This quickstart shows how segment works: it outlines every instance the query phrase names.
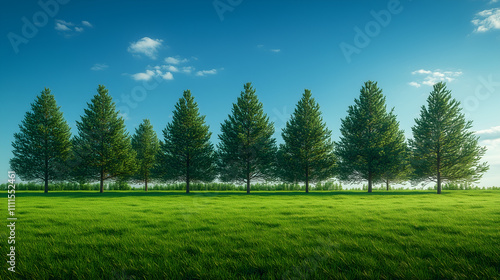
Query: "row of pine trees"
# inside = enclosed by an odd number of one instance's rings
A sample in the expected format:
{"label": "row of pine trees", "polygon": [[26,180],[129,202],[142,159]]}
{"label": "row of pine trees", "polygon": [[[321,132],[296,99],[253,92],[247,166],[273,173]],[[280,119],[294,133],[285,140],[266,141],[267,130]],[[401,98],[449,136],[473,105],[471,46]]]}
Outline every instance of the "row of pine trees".
{"label": "row of pine trees", "polygon": [[25,181],[43,181],[47,193],[49,182],[60,181],[83,182],[100,181],[100,192],[104,191],[104,180],[114,180],[144,182],[146,192],[150,180],[185,182],[188,194],[190,182],[210,182],[216,180],[246,184],[248,194],[253,180],[280,181],[305,184],[305,191],[309,192],[309,184],[335,178],[351,183],[368,182],[368,192],[372,192],[373,183],[384,182],[389,190],[389,183],[408,181],[437,181],[437,192],[441,193],[441,182],[476,182],[488,168],[488,164],[479,162],[486,150],[478,144],[478,137],[471,131],[472,121],[466,121],[460,106],[443,82],[435,85],[412,128],[413,138],[407,141],[392,110],[387,110],[383,93],[376,82],[368,81],[361,88],[359,98],[348,108],[346,117],[341,121],[340,141],[333,143],[330,132],[322,118],[319,104],[313,98],[310,90],[306,89],[281,134],[285,143],[278,146],[274,137],[274,126],[265,112],[250,82],[246,84],[227,118],[222,124],[216,148],[210,141],[211,133],[190,91],[186,90],[175,106],[172,119],[163,130],[163,140],[159,140],[149,120],[145,118],[132,136],[127,133],[123,118],[119,114],[106,88],[100,85],[80,120],[76,122],[78,133],[73,137],[60,109],[49,89],[42,91],[31,106],[20,126],[20,131],[14,134],[13,157],[10,161],[11,168]]}

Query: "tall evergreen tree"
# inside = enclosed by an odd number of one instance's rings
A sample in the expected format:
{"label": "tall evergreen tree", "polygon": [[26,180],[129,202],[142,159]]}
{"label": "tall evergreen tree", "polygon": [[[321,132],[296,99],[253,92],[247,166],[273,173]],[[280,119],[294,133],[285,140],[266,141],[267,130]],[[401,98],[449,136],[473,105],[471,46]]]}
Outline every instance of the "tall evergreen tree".
{"label": "tall evergreen tree", "polygon": [[161,152],[159,158],[160,170],[162,170],[166,179],[173,180],[182,180],[186,182],[186,193],[190,193],[190,181],[211,181],[215,178],[216,172],[214,147],[210,142],[211,133],[209,131],[209,126],[205,124],[205,116],[199,114],[198,106],[189,90],[185,90],[175,107],[172,120],[163,131],[165,141],[161,143]]}
{"label": "tall evergreen tree", "polygon": [[[355,99],[355,105],[348,108],[348,116],[341,120],[341,133],[340,140],[336,146],[336,154],[338,161],[338,170],[340,179],[346,181],[353,182],[368,181],[368,192],[372,192],[372,187],[374,182],[381,181],[384,174],[388,172],[397,160],[395,156],[402,152],[403,143],[399,130],[392,114],[386,112],[385,98],[375,82],[367,81],[361,89],[359,99]],[[388,152],[392,149],[396,150],[393,152]]]}
{"label": "tall evergreen tree", "polygon": [[274,128],[273,123],[269,121],[269,117],[264,113],[262,104],[258,99],[254,89],[250,83],[246,83],[237,103],[233,104],[232,113],[221,125],[221,133],[219,136],[220,141],[218,145],[218,164],[220,176],[223,181],[241,182],[246,183],[247,193],[250,193],[250,188],[251,180],[261,178],[269,178],[274,172],[277,148],[276,141],[272,136],[274,132]]}
{"label": "tall evergreen tree", "polygon": [[463,180],[469,182],[474,182],[480,179],[489,168],[488,163],[479,163],[487,148],[478,145],[479,138],[471,130],[473,121],[466,121],[459,102],[452,98],[451,91],[447,89],[445,83],[441,82],[434,85],[433,90],[427,99],[427,107],[422,106],[419,119],[415,119],[416,124],[412,128],[414,138],[410,142],[413,156],[412,163],[417,181],[437,181],[437,193],[440,195],[442,182]]}
{"label": "tall evergreen tree", "polygon": [[31,105],[31,111],[26,112],[25,117],[20,126],[20,132],[14,134],[13,149],[13,157],[10,161],[11,169],[17,173],[22,180],[40,180],[44,182],[44,192],[48,193],[48,185],[49,181],[57,181],[66,179],[67,173],[66,162],[70,155],[71,149],[70,137],[71,137],[70,129],[55,101],[54,95],[52,95],[50,89],[45,88]]}
{"label": "tall evergreen tree", "polygon": [[282,132],[282,136],[285,143],[280,145],[280,149],[278,155],[279,168],[280,177],[286,181],[293,182],[305,182],[306,188],[306,194],[309,190],[309,182],[323,180],[330,178],[334,175],[335,158],[331,138],[331,131],[326,127],[326,123],[322,120],[319,104],[312,98],[311,91],[306,89],[301,100],[300,99],[291,118],[287,123]]}
{"label": "tall evergreen tree", "polygon": [[135,174],[134,179],[144,182],[145,187],[145,191],[148,191],[148,181],[150,180],[153,168],[156,162],[156,156],[159,151],[159,141],[156,133],[153,129],[153,127],[148,119],[144,119],[143,121],[135,131],[135,133],[132,137],[132,147],[136,153],[136,158],[137,170]]}
{"label": "tall evergreen tree", "polygon": [[74,155],[77,169],[76,172],[86,179],[91,180],[98,180],[100,183],[100,191],[102,194],[104,187],[104,181],[108,179],[119,178],[132,175],[135,170],[135,152],[131,146],[131,140],[126,130],[123,118],[119,116],[111,97],[108,93],[108,90],[102,85],[98,85],[97,94],[93,97],[80,121],[77,121],[77,126],[79,133],[73,140],[74,146]]}

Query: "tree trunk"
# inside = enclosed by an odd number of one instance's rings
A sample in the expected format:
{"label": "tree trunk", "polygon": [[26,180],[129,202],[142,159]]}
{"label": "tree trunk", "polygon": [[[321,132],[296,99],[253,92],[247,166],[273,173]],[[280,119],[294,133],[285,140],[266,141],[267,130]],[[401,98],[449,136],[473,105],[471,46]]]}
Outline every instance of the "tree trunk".
{"label": "tree trunk", "polygon": [[373,174],[369,173],[368,180],[368,193],[372,193],[372,175]]}
{"label": "tree trunk", "polygon": [[250,194],[250,164],[248,156],[247,157],[247,173],[246,171],[247,176],[246,180],[247,186],[247,194]]}
{"label": "tree trunk", "polygon": [[104,171],[102,167],[101,166],[100,177],[100,193],[103,193],[103,187],[104,175]]}
{"label": "tree trunk", "polygon": [[189,159],[189,153],[186,161],[186,193],[188,193],[191,191],[189,190],[190,184],[189,167],[190,164]]}
{"label": "tree trunk", "polygon": [[388,192],[389,189],[389,179],[386,179],[386,188]]}
{"label": "tree trunk", "polygon": [[147,193],[148,189],[148,179],[146,174],[145,179],[145,190]]}
{"label": "tree trunk", "polygon": [[250,194],[250,177],[249,175],[251,174],[247,173],[247,187],[246,185],[247,189],[247,194]]}
{"label": "tree trunk", "polygon": [[441,178],[440,165],[441,161],[440,154],[438,151],[437,156],[437,194],[441,194]]}
{"label": "tree trunk", "polygon": [[305,190],[307,194],[309,191],[309,171],[307,167],[306,169],[306,190]]}
{"label": "tree trunk", "polygon": [[48,193],[48,182],[49,178],[48,169],[48,159],[49,158],[45,157],[45,167],[44,174],[45,172],[44,176],[45,174],[44,183],[44,193]]}

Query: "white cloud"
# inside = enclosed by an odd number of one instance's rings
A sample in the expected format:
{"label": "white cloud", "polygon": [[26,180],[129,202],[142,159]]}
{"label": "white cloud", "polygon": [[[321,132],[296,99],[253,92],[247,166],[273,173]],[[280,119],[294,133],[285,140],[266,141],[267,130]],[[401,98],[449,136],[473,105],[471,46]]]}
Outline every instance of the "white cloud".
{"label": "white cloud", "polygon": [[82,21],[81,23],[82,25],[90,28],[94,26],[89,22],[87,21]]}
{"label": "white cloud", "polygon": [[500,133],[500,126],[496,126],[494,127],[490,127],[492,128],[477,131],[476,134],[489,134]]}
{"label": "white cloud", "polygon": [[67,27],[69,26],[65,24],[60,22],[56,22],[55,26],[55,30],[62,31],[71,31],[71,28]]}
{"label": "white cloud", "polygon": [[168,65],[165,67],[168,71],[173,72],[179,72],[179,69],[177,67],[170,65]]}
{"label": "white cloud", "polygon": [[480,145],[485,146],[487,150],[483,158],[482,157],[482,161],[486,161],[491,165],[496,165],[500,164],[500,138],[495,138],[497,139],[489,139],[480,141]]}
{"label": "white cloud", "polygon": [[156,73],[154,71],[150,70],[146,70],[146,72],[144,73],[137,73],[132,75],[132,78],[137,81],[141,81],[141,80],[145,81],[149,81]]}
{"label": "white cloud", "polygon": [[132,42],[128,48],[129,53],[134,53],[143,54],[151,58],[152,59],[156,59],[156,57],[158,50],[162,45],[163,40],[159,39],[152,39],[148,37],[144,37],[136,42]]}
{"label": "white cloud", "polygon": [[423,76],[422,80],[418,82],[414,81],[409,83],[410,86],[419,87],[423,84],[424,85],[432,86],[437,83],[443,81],[447,82],[451,82],[455,80],[455,79],[463,74],[461,71],[445,71],[443,72],[439,70],[434,71],[421,69],[412,72],[412,75]]}
{"label": "white cloud", "polygon": [[156,66],[152,68],[156,69],[154,71],[149,69],[144,72],[133,74],[131,76],[134,80],[139,81],[148,81],[152,79],[153,78],[161,77],[165,80],[173,80],[174,78],[172,73],[170,72],[164,72],[160,70],[160,69],[164,68],[161,66]]}
{"label": "white cloud", "polygon": [[186,63],[188,60],[186,58],[182,59],[178,57],[167,57],[166,59],[165,57],[165,62],[169,64],[172,64],[177,65],[182,63]]}
{"label": "white cloud", "polygon": [[282,50],[278,49],[271,49],[270,51],[276,53],[278,53]]}
{"label": "white cloud", "polygon": [[217,74],[217,70],[216,69],[212,69],[210,70],[206,70],[198,71],[196,74],[196,76],[200,76],[211,75]]}
{"label": "white cloud", "polygon": [[182,70],[183,73],[189,74],[193,71],[194,71],[195,68],[191,66],[186,66],[188,67],[183,67]]}
{"label": "white cloud", "polygon": [[166,80],[172,80],[174,79],[172,73],[170,72],[166,72],[165,74],[161,75],[162,78]]}
{"label": "white cloud", "polygon": [[421,87],[421,84],[420,84],[416,82],[410,82],[409,85],[417,88]]}
{"label": "white cloud", "polygon": [[101,64],[97,63],[93,65],[90,69],[94,71],[98,71],[103,70],[109,67],[107,64]]}
{"label": "white cloud", "polygon": [[[500,8],[492,8],[494,9],[484,10],[482,11],[477,13],[475,18],[471,21],[474,26],[476,26],[476,28],[473,32],[481,33],[486,32],[492,29],[500,29]],[[498,2],[498,0],[495,0],[490,2],[490,4]]]}
{"label": "white cloud", "polygon": [[74,23],[62,20],[56,20],[55,23],[55,30],[60,31],[62,35],[66,37],[70,37],[79,33],[83,32],[85,29],[85,27],[92,27],[92,25],[87,21],[82,21],[81,24],[74,24]]}

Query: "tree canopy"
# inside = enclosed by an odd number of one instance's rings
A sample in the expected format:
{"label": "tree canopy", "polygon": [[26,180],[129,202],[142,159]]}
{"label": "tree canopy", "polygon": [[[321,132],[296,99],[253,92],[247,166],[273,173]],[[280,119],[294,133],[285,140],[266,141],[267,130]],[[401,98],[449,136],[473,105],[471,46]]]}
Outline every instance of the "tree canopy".
{"label": "tree canopy", "polygon": [[479,137],[471,130],[473,121],[466,121],[465,117],[461,110],[460,103],[451,96],[451,91],[447,89],[445,83],[441,82],[434,85],[433,90],[427,99],[427,106],[422,106],[419,118],[415,119],[415,124],[412,128],[413,138],[410,142],[413,157],[412,162],[416,181],[437,181],[437,194],[441,193],[441,186],[442,182],[458,181],[475,182],[479,180],[489,167],[486,163],[479,162],[487,149],[478,145]]}
{"label": "tree canopy", "polygon": [[66,162],[70,156],[71,148],[70,136],[71,137],[70,129],[61,112],[50,89],[45,88],[31,105],[31,111],[26,112],[25,116],[20,126],[20,132],[14,134],[14,140],[12,143],[13,151],[13,157],[10,161],[11,169],[15,171],[23,180],[40,180],[44,182],[44,192],[48,193],[48,185],[49,181],[59,181],[67,179],[69,171],[66,167]]}

